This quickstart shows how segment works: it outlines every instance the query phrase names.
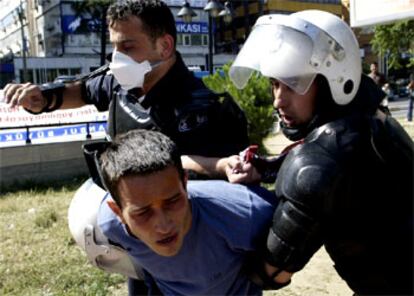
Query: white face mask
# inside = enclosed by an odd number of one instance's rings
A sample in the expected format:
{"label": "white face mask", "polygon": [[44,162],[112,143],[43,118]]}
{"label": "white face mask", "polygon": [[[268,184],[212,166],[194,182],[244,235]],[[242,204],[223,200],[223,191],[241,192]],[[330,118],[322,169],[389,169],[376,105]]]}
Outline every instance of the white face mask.
{"label": "white face mask", "polygon": [[135,88],[141,88],[143,87],[145,75],[152,70],[151,64],[146,60],[141,63],[135,61],[127,55],[124,54],[115,50],[114,49],[112,56],[112,60],[108,67],[112,70],[111,71],[123,89],[128,90]]}

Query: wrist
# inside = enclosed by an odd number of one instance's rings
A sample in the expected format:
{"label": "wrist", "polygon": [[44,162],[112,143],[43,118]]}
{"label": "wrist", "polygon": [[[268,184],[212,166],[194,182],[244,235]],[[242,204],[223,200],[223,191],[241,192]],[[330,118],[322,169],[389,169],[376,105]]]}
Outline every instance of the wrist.
{"label": "wrist", "polygon": [[215,171],[221,176],[225,176],[226,174],[226,168],[229,162],[229,158],[227,157],[223,157],[225,158],[220,158],[216,161],[215,166]]}
{"label": "wrist", "polygon": [[63,83],[48,83],[40,86],[39,87],[43,98],[45,103],[43,107],[40,111],[33,111],[26,108],[25,108],[29,113],[34,114],[40,114],[46,112],[52,112],[56,110],[60,109],[63,103],[63,92],[65,88],[65,84]]}

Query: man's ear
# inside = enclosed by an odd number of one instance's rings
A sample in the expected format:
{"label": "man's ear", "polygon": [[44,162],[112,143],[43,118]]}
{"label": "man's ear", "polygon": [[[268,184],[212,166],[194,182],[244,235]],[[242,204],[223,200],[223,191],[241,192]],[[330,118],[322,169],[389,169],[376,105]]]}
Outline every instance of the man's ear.
{"label": "man's ear", "polygon": [[161,56],[163,59],[167,59],[171,57],[175,51],[175,47],[174,38],[169,34],[164,34],[162,37],[158,38],[157,42],[159,47],[161,51],[160,52]]}
{"label": "man's ear", "polygon": [[107,203],[111,210],[119,217],[123,224],[127,224],[126,223],[123,217],[122,212],[122,211],[115,201],[111,200],[108,200]]}
{"label": "man's ear", "polygon": [[188,178],[189,175],[187,170],[184,170],[183,181],[183,185],[185,190],[187,191],[187,184],[188,180],[189,176]]}

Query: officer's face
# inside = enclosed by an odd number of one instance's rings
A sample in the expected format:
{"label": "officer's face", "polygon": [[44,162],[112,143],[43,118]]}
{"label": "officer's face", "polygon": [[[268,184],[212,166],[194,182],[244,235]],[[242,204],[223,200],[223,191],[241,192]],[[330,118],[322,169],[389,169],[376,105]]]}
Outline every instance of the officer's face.
{"label": "officer's face", "polygon": [[176,168],[169,167],[161,171],[144,176],[129,176],[121,177],[118,187],[118,191],[121,201],[122,209],[117,206],[114,202],[109,202],[109,206],[120,218],[123,223],[126,224],[131,234],[138,238],[156,253],[162,256],[173,256],[177,254],[182,247],[183,239],[190,229],[192,217],[190,205],[185,187],[187,183],[182,181]]}
{"label": "officer's face", "polygon": [[158,63],[158,67],[154,67],[152,71],[145,75],[144,85],[143,89],[145,93],[166,73],[174,61],[175,46],[173,37],[167,33],[155,39],[151,38],[147,32],[143,30],[143,24],[140,18],[135,16],[131,16],[124,20],[118,20],[112,23],[109,28],[110,39],[114,49],[129,56],[137,62],[149,61],[151,63]]}
{"label": "officer's face", "polygon": [[145,60],[152,62],[161,60],[160,53],[161,50],[157,41],[150,38],[147,32],[144,31],[142,22],[137,16],[131,16],[124,20],[117,20],[109,26],[110,40],[114,49],[129,56],[137,62],[141,62]]}
{"label": "officer's face", "polygon": [[289,127],[296,127],[302,124],[308,123],[313,118],[315,109],[317,86],[316,80],[313,82],[309,89],[305,94],[301,95],[295,92],[289,87],[278,80],[274,79],[271,79],[272,89],[274,97],[274,103],[273,101],[274,108],[278,110],[281,120]]}

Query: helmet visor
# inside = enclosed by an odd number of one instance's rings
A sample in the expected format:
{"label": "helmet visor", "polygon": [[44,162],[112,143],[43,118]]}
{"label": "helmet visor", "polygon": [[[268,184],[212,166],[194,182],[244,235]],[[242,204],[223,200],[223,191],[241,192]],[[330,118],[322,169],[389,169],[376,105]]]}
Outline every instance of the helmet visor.
{"label": "helmet visor", "polygon": [[[314,79],[317,73],[316,69],[311,65],[311,60],[314,46],[311,38],[306,34],[291,27],[273,23],[257,25],[249,36],[235,61],[231,67],[229,75],[236,87],[240,88],[244,88],[253,71],[259,71],[262,75],[276,79],[285,84],[299,94],[303,94],[308,90]],[[286,17],[282,15],[277,17]]]}

